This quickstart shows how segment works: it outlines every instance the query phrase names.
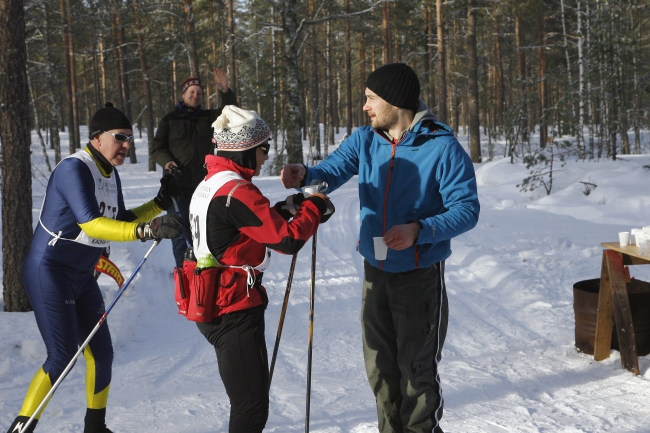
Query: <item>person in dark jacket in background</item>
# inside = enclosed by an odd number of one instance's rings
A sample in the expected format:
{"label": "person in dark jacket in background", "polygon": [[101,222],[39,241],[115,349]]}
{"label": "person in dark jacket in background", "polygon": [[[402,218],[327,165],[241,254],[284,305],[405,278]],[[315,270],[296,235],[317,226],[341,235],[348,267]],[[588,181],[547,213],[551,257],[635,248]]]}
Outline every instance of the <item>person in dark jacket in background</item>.
{"label": "person in dark jacket in background", "polygon": [[302,193],[293,195],[272,207],[269,201],[251,181],[252,177],[259,175],[261,167],[268,158],[270,132],[268,126],[254,111],[244,110],[234,106],[226,106],[222,114],[213,125],[217,156],[210,155],[205,158],[208,174],[205,179],[196,189],[191,201],[192,231],[197,267],[204,261],[211,262],[218,276],[212,277],[215,281],[205,276],[208,272],[195,273],[193,278],[205,278],[201,286],[215,288],[216,302],[209,314],[210,321],[196,324],[200,331],[215,348],[219,371],[231,404],[229,433],[261,433],[267,421],[269,401],[268,391],[269,371],[264,329],[264,311],[268,302],[265,288],[261,285],[262,273],[269,263],[271,249],[286,254],[296,254],[316,231],[320,223],[328,219],[335,210],[328,198],[320,193],[304,198]]}
{"label": "person in dark jacket in background", "polygon": [[[203,179],[207,172],[204,166],[204,159],[206,155],[212,155],[214,150],[212,142],[212,124],[221,113],[224,105],[238,105],[236,95],[229,87],[227,74],[221,68],[216,68],[214,73],[216,86],[221,96],[222,105],[215,109],[203,109],[201,105],[204,97],[204,86],[198,78],[189,78],[184,81],[182,88],[182,98],[173,111],[164,116],[161,120],[154,138],[151,149],[151,157],[166,171],[177,170],[181,173],[177,178],[183,196],[176,201],[184,223],[185,231],[189,234],[189,204],[195,188]],[[184,254],[187,246],[183,235],[171,241],[176,267],[182,267]],[[175,209],[172,205],[166,212],[176,214]]]}
{"label": "person in dark jacket in background", "polygon": [[[105,312],[104,300],[93,272],[103,249],[112,241],[123,242],[177,237],[183,224],[176,215],[156,216],[172,202],[166,178],[161,181],[161,188],[156,198],[133,209],[125,209],[120,177],[115,167],[123,164],[133,139],[132,127],[128,118],[108,102],[106,107],[97,111],[90,123],[89,143],[85,148],[62,160],[53,172],[48,182],[46,193],[29,251],[23,264],[22,277],[25,289],[33,308],[36,321],[47,350],[47,358],[33,378],[17,417],[7,433],[29,433],[33,432],[44,409],[36,411],[88,336]],[[87,408],[83,433],[112,433],[104,424],[112,374],[113,349],[107,321],[104,321],[83,351],[86,367],[86,394]],[[41,431],[53,431],[45,426]],[[25,428],[32,416],[32,422]]]}
{"label": "person in dark jacket in background", "polygon": [[[328,182],[328,192],[333,192],[353,176],[358,175],[361,225],[357,249],[364,258],[364,277],[362,297],[362,338],[367,377],[376,399],[379,432],[384,433],[443,433],[440,422],[443,412],[443,400],[438,369],[448,324],[448,306],[444,275],[444,263],[451,253],[450,240],[477,225],[480,209],[474,170],[471,160],[448,126],[438,121],[419,98],[420,86],[417,74],[404,62],[383,65],[369,75],[366,82],[364,110],[370,118],[372,127],[360,127],[320,164],[314,167],[292,164],[285,166],[280,177],[286,188],[299,187],[317,180]],[[375,251],[375,242],[383,242],[388,249],[386,256]]]}

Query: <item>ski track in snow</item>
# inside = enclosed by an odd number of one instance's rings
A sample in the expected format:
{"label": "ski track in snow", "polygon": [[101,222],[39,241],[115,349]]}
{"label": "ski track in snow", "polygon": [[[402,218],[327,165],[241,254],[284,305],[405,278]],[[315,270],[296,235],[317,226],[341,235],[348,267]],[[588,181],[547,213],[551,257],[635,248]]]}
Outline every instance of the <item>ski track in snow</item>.
{"label": "ski track in snow", "polygon": [[[447,433],[543,433],[650,432],[650,356],[639,358],[641,375],[637,377],[621,368],[618,351],[602,363],[575,350],[572,287],[575,282],[600,276],[601,241],[614,240],[618,231],[650,224],[649,171],[641,168],[650,158],[646,155],[614,161],[568,163],[555,182],[559,191],[547,197],[537,192],[524,194],[515,187],[527,175],[524,167],[502,159],[476,167],[482,211],[477,228],[451,241],[453,254],[446,262],[446,278],[450,307],[450,321],[440,369],[445,405],[442,426]],[[173,262],[169,240],[160,243],[107,318],[116,350],[108,413],[108,426],[115,432],[211,433],[228,431],[229,402],[218,373],[215,352],[191,322],[176,314],[171,273]],[[331,195],[337,212],[318,232],[310,431],[321,433],[368,433],[377,431],[374,398],[366,380],[361,345],[360,313],[363,261],[355,249],[359,222],[357,187],[356,178]],[[304,431],[311,249],[309,241],[299,254],[270,395],[270,415],[265,431],[278,433]],[[0,432],[9,425],[20,407],[29,382],[46,356],[32,313],[0,313]],[[45,411],[37,432],[83,432],[85,367],[83,356],[57,391]],[[269,359],[272,355],[291,257],[275,253],[263,280],[271,298],[266,314],[266,335]],[[136,206],[156,195],[160,173],[146,173],[145,143],[138,139],[138,165],[125,164],[120,169],[127,207]],[[111,257],[127,278],[151,245],[137,242],[113,245]],[[278,177],[261,177],[253,180],[273,203],[292,193],[280,187]],[[34,222],[38,217],[46,179],[34,182]],[[99,279],[107,304],[114,299],[118,288],[104,275]],[[650,282],[650,270],[640,266],[632,269],[632,274]],[[33,144],[32,159],[37,166],[43,165],[40,145]],[[583,195],[581,180],[600,185],[590,194]]]}

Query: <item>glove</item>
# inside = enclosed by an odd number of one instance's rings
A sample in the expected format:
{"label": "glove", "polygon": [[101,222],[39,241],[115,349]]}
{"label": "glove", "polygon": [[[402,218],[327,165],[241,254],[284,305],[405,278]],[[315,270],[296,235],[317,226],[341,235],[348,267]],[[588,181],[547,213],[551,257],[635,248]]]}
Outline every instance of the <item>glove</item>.
{"label": "glove", "polygon": [[290,220],[294,216],[295,216],[300,206],[305,200],[304,193],[298,193],[289,196],[283,201],[279,202],[274,205],[275,210],[286,220]]}
{"label": "glove", "polygon": [[325,195],[321,193],[315,193],[311,195],[305,199],[314,203],[318,208],[321,214],[320,224],[327,221],[335,211],[335,207],[329,198]]}
{"label": "glove", "polygon": [[173,170],[164,170],[164,174],[160,181],[161,186],[156,197],[154,199],[156,205],[162,209],[169,209],[173,204],[172,198],[179,198],[183,196],[182,191],[176,180],[181,171],[172,166]]}
{"label": "glove", "polygon": [[143,241],[151,240],[170,239],[178,237],[182,231],[183,221],[178,215],[169,214],[154,218],[148,222],[142,222],[137,225],[135,233],[137,239]]}

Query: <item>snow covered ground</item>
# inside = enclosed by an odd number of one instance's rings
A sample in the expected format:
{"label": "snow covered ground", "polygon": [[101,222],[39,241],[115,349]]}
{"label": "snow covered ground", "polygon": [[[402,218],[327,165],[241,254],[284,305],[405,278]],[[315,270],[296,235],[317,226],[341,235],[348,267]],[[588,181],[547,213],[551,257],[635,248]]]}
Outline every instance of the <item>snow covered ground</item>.
{"label": "snow covered ground", "polygon": [[[569,161],[556,175],[554,194],[547,196],[540,190],[524,194],[516,187],[528,173],[522,164],[499,159],[476,166],[482,210],[477,228],[451,241],[453,253],[447,262],[446,273],[450,306],[450,325],[440,370],[446,409],[442,424],[446,433],[551,432],[575,433],[616,432],[650,432],[650,355],[639,359],[641,373],[638,377],[621,368],[619,352],[613,351],[610,358],[600,363],[574,349],[573,283],[600,276],[601,242],[616,240],[618,231],[650,225],[650,169],[650,154],[590,162]],[[171,273],[173,262],[169,240],[161,242],[108,317],[115,348],[114,371],[107,418],[113,432],[209,433],[227,431],[229,403],[218,375],[215,353],[191,322],[176,314]],[[318,242],[311,414],[311,431],[323,433],[366,433],[378,431],[373,397],[364,375],[359,318],[362,260],[355,250],[358,226],[357,178],[330,195],[338,211],[319,231]],[[266,432],[304,431],[311,244],[306,245],[299,257],[271,391],[270,414]],[[18,411],[30,380],[46,356],[32,313],[5,313],[0,302],[0,431],[4,432]],[[42,417],[37,432],[82,432],[85,409],[83,357],[58,389]],[[120,169],[127,207],[137,206],[155,196],[161,171],[147,172],[146,144],[138,139],[138,164],[125,163]],[[291,258],[276,253],[264,279],[271,300],[266,315],[268,348],[272,351]],[[111,258],[128,277],[151,244],[113,244]],[[33,218],[36,223],[47,179],[38,137],[33,134],[32,159],[35,168]],[[259,177],[254,181],[274,202],[287,196],[277,177]],[[107,303],[114,299],[118,287],[104,275],[99,280]],[[636,277],[650,282],[650,270],[640,266],[631,270]],[[599,185],[586,196],[581,181]]]}

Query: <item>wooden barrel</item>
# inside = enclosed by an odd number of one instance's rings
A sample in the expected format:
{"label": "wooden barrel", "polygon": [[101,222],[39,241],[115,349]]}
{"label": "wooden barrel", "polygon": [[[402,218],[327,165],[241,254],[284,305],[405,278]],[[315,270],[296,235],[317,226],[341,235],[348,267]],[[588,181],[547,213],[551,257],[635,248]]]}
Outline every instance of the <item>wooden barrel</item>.
{"label": "wooden barrel", "polygon": [[[575,322],[575,346],[578,351],[588,354],[593,355],[594,347],[600,279],[591,279],[575,283],[573,287]],[[650,283],[634,279],[628,285],[628,294],[632,315],[638,356],[644,356],[650,353]],[[618,341],[616,331],[616,325],[612,332],[612,348],[618,351]]]}

